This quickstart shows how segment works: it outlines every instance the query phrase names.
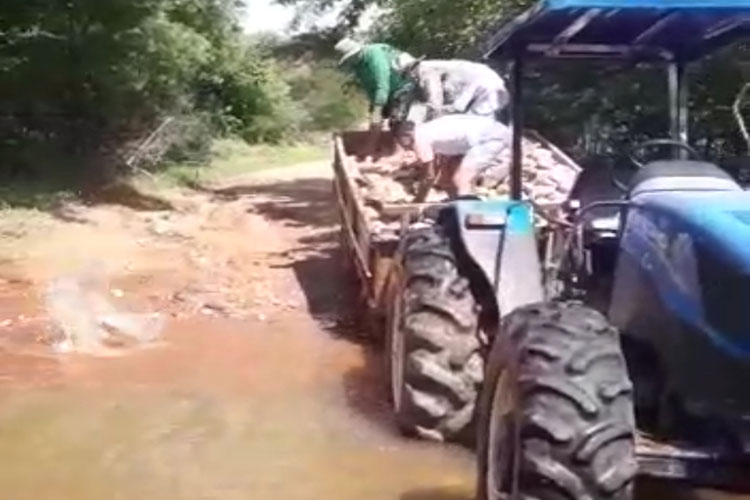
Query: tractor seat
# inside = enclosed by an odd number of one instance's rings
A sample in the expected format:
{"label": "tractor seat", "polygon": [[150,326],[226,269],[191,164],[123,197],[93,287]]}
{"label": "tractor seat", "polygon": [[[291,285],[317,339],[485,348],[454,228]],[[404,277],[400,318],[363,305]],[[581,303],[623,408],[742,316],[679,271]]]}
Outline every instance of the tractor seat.
{"label": "tractor seat", "polygon": [[[619,200],[623,199],[623,193],[613,184],[611,171],[613,167],[609,164],[607,159],[596,158],[591,160],[589,164],[585,165],[577,180],[570,198],[578,200],[584,208],[593,203]],[[599,240],[604,239],[616,239],[619,233],[620,223],[620,209],[615,207],[598,208],[589,214],[584,221],[584,229],[589,239]]]}
{"label": "tractor seat", "polygon": [[629,197],[632,198],[640,194],[648,192],[671,191],[741,191],[740,187],[730,175],[712,163],[688,160],[662,160],[649,163],[642,168],[633,178],[630,185]]}

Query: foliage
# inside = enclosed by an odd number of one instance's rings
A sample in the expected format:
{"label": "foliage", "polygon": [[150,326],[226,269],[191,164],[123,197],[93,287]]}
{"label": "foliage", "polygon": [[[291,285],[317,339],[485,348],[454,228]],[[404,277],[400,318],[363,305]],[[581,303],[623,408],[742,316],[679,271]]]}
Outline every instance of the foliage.
{"label": "foliage", "polygon": [[[241,33],[237,20],[240,2],[231,0],[11,0],[0,3],[0,95],[6,96],[0,106],[0,154],[5,160],[0,166],[0,173],[43,175],[40,158],[63,157],[78,170],[91,164],[99,174],[109,174],[168,117],[183,117],[190,123],[199,120],[202,127],[184,126],[188,137],[175,137],[177,147],[184,151],[193,145],[204,151],[213,133],[237,134],[249,141],[278,141],[296,130],[298,110],[276,64]],[[201,129],[203,142],[195,133]]]}
{"label": "foliage", "polygon": [[450,0],[387,0],[386,6],[387,11],[375,28],[377,35],[398,46],[429,57],[476,57],[488,30],[500,20],[518,12],[533,2],[529,0],[464,0],[457,9],[456,2]]}
{"label": "foliage", "polygon": [[290,77],[291,97],[299,102],[305,113],[300,116],[300,125],[304,131],[334,130],[348,128],[361,119],[367,106],[361,95],[349,93],[347,95],[341,94],[347,85],[347,80],[342,72],[332,66],[319,64],[304,64],[290,70]]}
{"label": "foliage", "polygon": [[337,66],[338,57],[332,49],[336,40],[328,33],[315,32],[302,34],[285,40],[271,39],[264,40],[264,45],[281,70],[289,90],[289,96],[295,104],[297,110],[296,121],[298,129],[305,135],[312,132],[338,130],[349,128],[364,117],[367,106],[366,101],[353,83],[350,75]]}
{"label": "foliage", "polygon": [[[668,129],[666,76],[662,69],[651,67],[607,67],[590,64],[546,62],[529,68],[527,123],[576,155],[621,153],[633,143],[649,137],[664,137]],[[327,0],[279,0],[283,3],[307,7],[308,12],[318,12],[344,2],[343,12],[362,12],[370,5],[379,4],[385,11],[371,31],[371,39],[388,42],[415,55],[433,58],[462,57],[476,59],[481,55],[480,49],[493,27],[533,4],[537,0],[465,0],[458,4],[453,0],[342,0],[338,2]],[[747,146],[741,142],[730,108],[735,95],[746,79],[750,52],[742,44],[691,67],[691,140],[709,156],[719,157],[746,152]],[[352,28],[350,24],[342,23],[338,36]],[[333,33],[323,33],[331,44]]]}
{"label": "foliage", "polygon": [[[578,157],[593,154],[621,154],[634,144],[650,138],[665,137],[669,129],[668,93],[666,72],[663,66],[642,65],[637,67],[587,64],[578,62],[574,65],[565,62],[549,63],[532,66],[528,96],[528,123]],[[689,72],[690,142],[700,148],[706,157],[720,160],[725,157],[745,153],[746,146],[742,144],[737,125],[731,113],[731,105],[746,76],[743,67],[748,61],[743,47],[733,47],[710,58],[692,65]]]}
{"label": "foliage", "polygon": [[[580,62],[546,62],[530,68],[528,79],[528,125],[537,129],[576,155],[622,152],[632,144],[650,137],[664,137],[668,130],[668,120],[666,76],[663,69],[645,66],[639,67],[585,64]],[[452,0],[387,0],[389,10],[376,27],[373,36],[416,54],[431,57],[462,57],[477,58],[481,47],[494,26],[533,4],[535,0],[465,0],[458,10]],[[691,69],[690,105],[692,142],[700,146],[708,156],[721,157],[744,152],[746,148],[739,140],[736,123],[730,112],[731,103],[747,76],[746,69],[750,59],[746,46],[738,46],[696,64]]]}
{"label": "foliage", "polygon": [[[329,154],[327,136],[325,141],[308,141],[304,143],[277,145],[249,145],[245,142],[235,139],[220,139],[213,144],[209,155],[197,162],[176,161],[167,163],[163,169],[158,172],[155,178],[157,184],[164,186],[189,185],[201,184],[224,178],[252,173],[267,169],[283,167],[304,163],[325,160]],[[139,181],[148,181],[142,177]]]}
{"label": "foliage", "polygon": [[315,25],[314,21],[323,16],[338,11],[338,23],[333,27],[323,30],[322,34],[336,38],[341,37],[344,33],[353,29],[357,26],[362,16],[370,6],[386,3],[389,0],[277,0],[278,4],[296,7],[297,12],[293,23],[295,27],[310,31],[315,31]]}

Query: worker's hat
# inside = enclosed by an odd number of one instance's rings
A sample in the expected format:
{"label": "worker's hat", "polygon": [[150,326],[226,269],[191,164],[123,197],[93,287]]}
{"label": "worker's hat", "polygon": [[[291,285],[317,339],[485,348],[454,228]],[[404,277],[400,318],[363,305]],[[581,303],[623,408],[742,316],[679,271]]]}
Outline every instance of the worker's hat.
{"label": "worker's hat", "polygon": [[335,47],[334,46],[335,51],[342,55],[339,61],[339,65],[343,64],[352,57],[361,51],[364,47],[362,43],[358,42],[352,38],[346,37],[337,43]]}

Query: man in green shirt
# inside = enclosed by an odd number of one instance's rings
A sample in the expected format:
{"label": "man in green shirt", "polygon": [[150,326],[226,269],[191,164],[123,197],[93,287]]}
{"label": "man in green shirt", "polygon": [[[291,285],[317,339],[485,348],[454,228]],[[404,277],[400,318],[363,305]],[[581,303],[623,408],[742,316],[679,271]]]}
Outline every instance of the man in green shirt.
{"label": "man in green shirt", "polygon": [[388,119],[391,123],[391,127],[406,120],[415,88],[414,83],[406,77],[406,70],[417,61],[410,55],[387,44],[363,44],[346,37],[336,45],[335,50],[341,54],[340,65],[352,73],[370,101],[370,137],[366,151],[371,155],[375,152],[384,120]]}

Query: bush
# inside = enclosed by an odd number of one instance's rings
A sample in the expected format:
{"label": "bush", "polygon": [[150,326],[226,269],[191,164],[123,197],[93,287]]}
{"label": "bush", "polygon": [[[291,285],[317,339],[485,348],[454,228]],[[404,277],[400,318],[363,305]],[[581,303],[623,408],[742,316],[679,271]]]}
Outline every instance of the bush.
{"label": "bush", "polygon": [[37,168],[31,151],[44,147],[46,157],[68,158],[68,165],[92,165],[115,172],[111,165],[126,157],[169,117],[178,117],[157,149],[169,143],[169,155],[182,158],[205,152],[210,138],[216,133],[239,136],[251,142],[277,142],[301,129],[302,106],[290,97],[290,87],[280,75],[280,69],[255,43],[244,38],[236,20],[238,3],[233,0],[72,0],[65,2],[8,2],[0,4],[0,31],[4,37],[0,60],[0,95],[5,96],[0,110],[0,151],[4,157],[0,170]]}

